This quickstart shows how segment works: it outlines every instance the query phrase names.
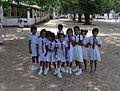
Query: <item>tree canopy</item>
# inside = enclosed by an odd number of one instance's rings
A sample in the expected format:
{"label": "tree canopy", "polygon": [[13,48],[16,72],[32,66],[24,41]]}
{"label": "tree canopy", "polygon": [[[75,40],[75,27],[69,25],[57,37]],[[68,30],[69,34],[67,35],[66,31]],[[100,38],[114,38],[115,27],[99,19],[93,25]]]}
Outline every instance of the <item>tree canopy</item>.
{"label": "tree canopy", "polygon": [[50,11],[57,11],[59,13],[64,13],[68,14],[67,13],[73,14],[77,13],[86,15],[85,16],[85,18],[86,24],[90,24],[90,15],[104,13],[108,13],[112,10],[116,10],[114,11],[119,12],[120,10],[120,0],[1,0],[0,3],[11,3],[13,2],[19,4],[21,4],[34,5],[32,4],[37,5],[39,6],[45,10]]}

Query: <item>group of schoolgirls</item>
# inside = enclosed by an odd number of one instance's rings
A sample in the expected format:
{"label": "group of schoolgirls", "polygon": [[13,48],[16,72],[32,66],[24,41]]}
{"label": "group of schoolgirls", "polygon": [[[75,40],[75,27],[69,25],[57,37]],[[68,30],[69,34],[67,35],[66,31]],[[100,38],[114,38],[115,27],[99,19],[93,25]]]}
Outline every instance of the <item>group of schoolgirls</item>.
{"label": "group of schoolgirls", "polygon": [[[65,72],[71,74],[74,72],[76,76],[82,74],[82,72],[87,70],[87,64],[89,59],[90,61],[90,73],[92,73],[96,71],[97,65],[97,61],[101,61],[100,55],[99,48],[102,44],[102,42],[100,38],[96,35],[100,32],[99,31],[96,27],[92,31],[93,36],[92,36],[89,38],[86,37],[88,30],[80,30],[79,26],[75,26],[72,30],[72,28],[68,28],[66,32],[66,35],[64,35],[63,29],[63,25],[59,23],[58,28],[57,37],[53,32],[47,31],[45,30],[47,29],[42,29],[40,32],[40,36],[37,35],[37,28],[36,26],[32,26],[31,29],[31,35],[29,35],[29,53],[31,54],[32,58],[32,70],[38,70],[38,75],[44,74],[45,76],[50,70],[52,64],[54,68],[54,72],[53,74],[60,78],[62,78],[62,72]],[[75,63],[75,67],[73,70],[72,67],[74,61]],[[73,32],[74,29],[74,34]],[[84,63],[84,68],[83,66]]]}

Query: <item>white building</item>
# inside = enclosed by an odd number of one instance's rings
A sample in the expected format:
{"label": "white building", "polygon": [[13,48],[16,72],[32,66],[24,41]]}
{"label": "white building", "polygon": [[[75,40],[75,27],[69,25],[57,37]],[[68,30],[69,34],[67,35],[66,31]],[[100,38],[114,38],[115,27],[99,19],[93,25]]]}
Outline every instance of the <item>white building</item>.
{"label": "white building", "polygon": [[33,24],[46,20],[50,18],[50,14],[42,10],[39,6],[35,5],[31,5],[31,6],[24,5],[10,4],[9,6],[7,5],[0,5],[0,19],[1,19],[4,26],[18,26],[18,20],[19,18],[23,18],[24,20],[25,26],[33,25]]}

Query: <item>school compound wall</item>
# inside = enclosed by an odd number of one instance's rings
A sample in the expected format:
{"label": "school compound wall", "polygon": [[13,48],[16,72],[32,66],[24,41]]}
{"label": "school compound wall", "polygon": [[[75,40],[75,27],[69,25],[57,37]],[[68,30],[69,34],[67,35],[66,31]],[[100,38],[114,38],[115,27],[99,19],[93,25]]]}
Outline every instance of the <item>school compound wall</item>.
{"label": "school compound wall", "polygon": [[[40,9],[41,8],[31,7],[31,11],[26,11],[25,14],[26,12],[26,17],[18,16],[17,15],[18,11],[17,13],[17,5],[14,5],[15,10],[14,8],[10,13],[9,11],[9,15],[8,13],[6,17],[5,15],[4,8],[3,7],[5,6],[1,5],[0,6],[0,19],[2,20],[3,26],[18,26],[18,17],[22,17],[23,19],[24,20],[24,24],[25,26],[29,26],[34,24],[37,23],[50,19],[50,13],[48,12],[46,12]],[[14,16],[12,15],[14,12],[15,15]],[[23,8],[28,8],[26,6]]]}

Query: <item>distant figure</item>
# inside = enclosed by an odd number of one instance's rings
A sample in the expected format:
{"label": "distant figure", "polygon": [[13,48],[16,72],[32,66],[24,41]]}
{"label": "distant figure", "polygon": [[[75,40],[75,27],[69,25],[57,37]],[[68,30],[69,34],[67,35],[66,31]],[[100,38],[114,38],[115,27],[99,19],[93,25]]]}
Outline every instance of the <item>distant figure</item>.
{"label": "distant figure", "polygon": [[19,31],[23,31],[24,26],[24,22],[23,18],[19,18],[18,21],[18,27]]}
{"label": "distant figure", "polygon": [[[0,44],[3,44],[4,40],[5,36],[6,38],[4,27],[3,29],[2,23],[0,18]],[[3,36],[4,36],[4,37],[3,38]]]}
{"label": "distant figure", "polygon": [[63,25],[61,24],[58,25],[58,30],[57,35],[62,33],[63,34],[64,34],[63,29]]}

